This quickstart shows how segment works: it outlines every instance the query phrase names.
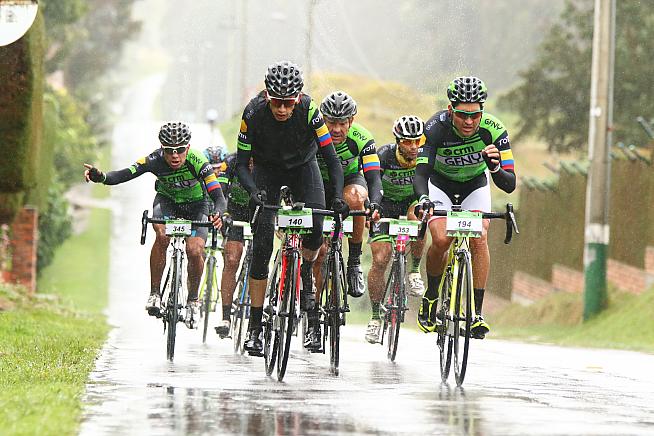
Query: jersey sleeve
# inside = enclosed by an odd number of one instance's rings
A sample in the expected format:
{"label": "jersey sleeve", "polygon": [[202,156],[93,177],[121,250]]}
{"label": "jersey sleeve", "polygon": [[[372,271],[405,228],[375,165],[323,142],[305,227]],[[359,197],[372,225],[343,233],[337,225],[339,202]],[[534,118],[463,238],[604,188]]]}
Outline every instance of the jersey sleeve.
{"label": "jersey sleeve", "polygon": [[421,140],[422,145],[420,146],[416,163],[416,173],[414,177],[414,192],[418,198],[429,195],[428,181],[431,173],[434,167],[434,163],[436,150],[435,140],[430,139],[430,135],[426,132]]}
{"label": "jersey sleeve", "polygon": [[106,173],[106,177],[103,183],[106,185],[115,185],[129,181],[149,171],[150,156],[146,156],[139,159],[133,164],[127,168],[111,171]]}
{"label": "jersey sleeve", "polygon": [[198,154],[197,159],[193,159],[193,164],[196,171],[197,177],[206,187],[208,193],[214,204],[214,211],[221,213],[226,209],[226,202],[221,187],[221,185],[213,170],[212,166],[203,154]]}
{"label": "jersey sleeve", "polygon": [[320,111],[318,107],[312,99],[309,106],[308,117],[308,122],[310,126],[314,129],[318,142],[320,148],[324,147],[328,145],[333,145],[332,142],[331,136]]}
{"label": "jersey sleeve", "polygon": [[374,139],[370,133],[366,131],[368,139],[362,146],[359,153],[364,174],[365,179],[368,186],[370,201],[374,203],[380,203],[382,198],[381,169],[380,160],[377,151]]}
{"label": "jersey sleeve", "polygon": [[249,170],[249,162],[252,155],[253,132],[249,128],[248,123],[251,121],[247,115],[249,112],[249,104],[244,111],[239,130],[237,144],[236,170],[237,176],[242,186],[251,194],[257,190],[257,188],[253,178]]}

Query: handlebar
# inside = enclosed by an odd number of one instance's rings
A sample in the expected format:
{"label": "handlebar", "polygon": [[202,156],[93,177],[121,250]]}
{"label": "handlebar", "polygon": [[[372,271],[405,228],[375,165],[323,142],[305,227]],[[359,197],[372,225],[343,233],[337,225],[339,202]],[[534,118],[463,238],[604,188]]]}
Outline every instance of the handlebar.
{"label": "handlebar", "polygon": [[[141,221],[142,227],[140,242],[141,246],[145,244],[146,235],[147,231],[147,223],[158,224],[164,224],[171,219],[155,218],[148,216],[148,210],[144,210]],[[212,229],[212,249],[217,249],[217,229],[213,225],[212,221],[200,221],[186,220],[190,221],[192,226],[201,227],[206,227]]]}
{"label": "handlebar", "polygon": [[[515,217],[514,209],[512,203],[506,203],[506,212],[484,212],[481,214],[483,219],[504,219],[506,222],[506,232],[504,242],[505,244],[509,244],[512,240],[513,232],[519,234],[517,223]],[[423,221],[425,216],[438,216],[442,217],[447,215],[449,211],[441,210],[434,210],[432,214],[423,214]],[[415,212],[417,216],[420,209],[420,205],[415,206]]]}

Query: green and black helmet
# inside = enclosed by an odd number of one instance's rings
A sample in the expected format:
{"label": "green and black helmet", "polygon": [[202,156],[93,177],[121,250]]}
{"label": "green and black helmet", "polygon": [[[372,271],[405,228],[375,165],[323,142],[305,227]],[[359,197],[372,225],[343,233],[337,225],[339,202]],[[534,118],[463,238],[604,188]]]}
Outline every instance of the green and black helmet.
{"label": "green and black helmet", "polygon": [[448,100],[453,103],[478,103],[483,104],[487,98],[487,88],[483,81],[476,77],[472,76],[462,76],[454,79],[449,85],[447,91]]}

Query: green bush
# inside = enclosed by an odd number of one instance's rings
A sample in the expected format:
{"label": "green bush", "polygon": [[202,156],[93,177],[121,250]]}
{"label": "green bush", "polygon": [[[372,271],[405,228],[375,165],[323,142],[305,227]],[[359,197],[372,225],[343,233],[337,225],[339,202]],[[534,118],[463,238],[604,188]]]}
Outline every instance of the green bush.
{"label": "green bush", "polygon": [[39,215],[39,239],[37,257],[37,271],[40,271],[52,262],[56,248],[60,246],[71,234],[72,230],[72,221],[68,211],[68,203],[63,195],[64,188],[62,183],[56,182],[51,184],[48,190],[48,202],[47,209]]}

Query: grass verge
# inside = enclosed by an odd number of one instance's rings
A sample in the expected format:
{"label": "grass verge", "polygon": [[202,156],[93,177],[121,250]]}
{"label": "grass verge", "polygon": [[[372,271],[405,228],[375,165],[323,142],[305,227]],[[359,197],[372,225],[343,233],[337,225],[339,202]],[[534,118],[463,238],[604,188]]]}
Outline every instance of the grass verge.
{"label": "grass verge", "polygon": [[654,353],[654,319],[649,311],[654,301],[654,288],[640,295],[621,293],[614,290],[610,291],[607,309],[587,322],[582,322],[583,300],[581,294],[556,293],[526,307],[514,303],[492,317],[493,338],[519,339],[534,342],[545,342],[559,345],[622,349]]}
{"label": "grass verge", "polygon": [[104,210],[94,210],[88,228],[82,233],[67,240],[57,252],[53,264],[43,271],[39,281],[38,293],[33,297],[28,297],[23,289],[7,286],[0,287],[0,332],[0,434],[7,435],[34,434],[47,435],[77,434],[82,409],[81,400],[89,372],[93,369],[95,358],[106,337],[108,329],[105,318],[100,313],[107,301],[108,272],[109,212]]}

